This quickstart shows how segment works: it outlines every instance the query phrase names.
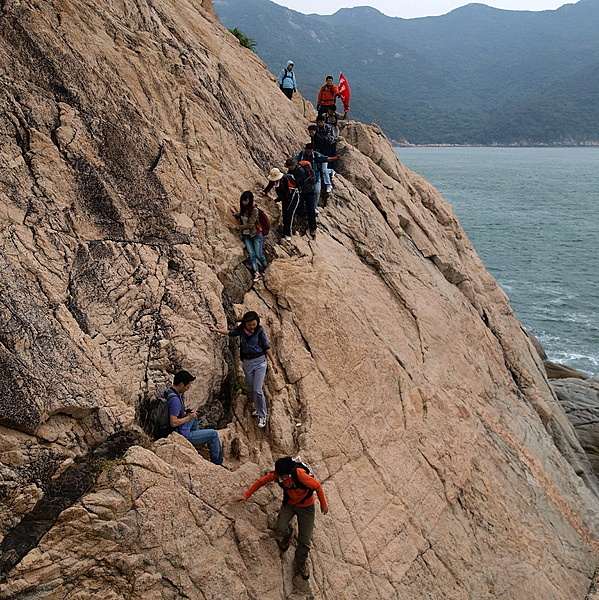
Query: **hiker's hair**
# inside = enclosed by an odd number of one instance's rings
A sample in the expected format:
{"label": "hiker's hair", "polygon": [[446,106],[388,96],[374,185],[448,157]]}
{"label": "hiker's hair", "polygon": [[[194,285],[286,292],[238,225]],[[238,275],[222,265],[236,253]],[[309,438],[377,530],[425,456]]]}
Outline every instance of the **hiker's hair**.
{"label": "hiker's hair", "polygon": [[260,318],[258,314],[254,311],[247,311],[240,320],[240,327],[243,327],[245,323],[252,321],[257,321],[257,324],[260,325]]}
{"label": "hiker's hair", "polygon": [[294,462],[291,457],[287,456],[279,459],[275,463],[275,472],[279,475],[287,475],[291,473],[293,468]]}
{"label": "hiker's hair", "polygon": [[[254,203],[254,197],[252,191],[246,190],[241,194],[240,199],[240,214],[250,215],[252,211]],[[245,200],[249,200],[248,204],[244,206],[243,201]]]}
{"label": "hiker's hair", "polygon": [[332,75],[328,75],[325,80],[326,80],[330,79],[333,80],[333,76]]}
{"label": "hiker's hair", "polygon": [[173,385],[179,385],[181,384],[186,385],[197,379],[186,370],[179,370],[174,376]]}

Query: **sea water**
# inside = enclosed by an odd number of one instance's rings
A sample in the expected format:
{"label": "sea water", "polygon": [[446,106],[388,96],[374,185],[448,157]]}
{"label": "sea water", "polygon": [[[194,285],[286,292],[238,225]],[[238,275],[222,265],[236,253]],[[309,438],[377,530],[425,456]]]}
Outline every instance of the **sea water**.
{"label": "sea water", "polygon": [[487,269],[508,295],[514,312],[524,327],[539,339],[551,360],[569,365],[589,374],[599,374],[599,148],[505,148],[421,147],[395,149],[403,164],[423,176],[438,189],[453,209]]}

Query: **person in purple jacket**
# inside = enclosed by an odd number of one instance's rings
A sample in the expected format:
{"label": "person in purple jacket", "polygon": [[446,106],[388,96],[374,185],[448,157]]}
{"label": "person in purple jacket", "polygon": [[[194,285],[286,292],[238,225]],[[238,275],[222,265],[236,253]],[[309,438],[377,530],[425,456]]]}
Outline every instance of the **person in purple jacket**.
{"label": "person in purple jacket", "polygon": [[185,408],[184,395],[196,378],[184,369],[175,374],[173,384],[168,391],[168,406],[170,425],[176,432],[184,436],[195,446],[207,444],[210,451],[211,462],[218,465],[222,465],[223,461],[222,445],[217,431],[213,429],[201,429],[198,424],[196,411]]}
{"label": "person in purple jacket", "polygon": [[251,415],[259,417],[258,427],[265,428],[267,419],[267,407],[262,387],[268,366],[267,357],[271,361],[274,373],[279,373],[274,362],[274,357],[265,332],[260,323],[260,318],[256,312],[248,311],[242,318],[238,327],[234,329],[219,329],[213,324],[207,324],[211,331],[232,337],[240,337],[240,353],[244,372],[248,386],[251,391],[255,409]]}

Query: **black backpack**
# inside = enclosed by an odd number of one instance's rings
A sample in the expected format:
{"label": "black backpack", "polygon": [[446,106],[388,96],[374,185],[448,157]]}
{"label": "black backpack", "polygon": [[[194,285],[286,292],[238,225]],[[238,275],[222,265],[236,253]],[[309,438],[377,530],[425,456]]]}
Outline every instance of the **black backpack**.
{"label": "black backpack", "polygon": [[[291,488],[306,490],[307,492],[300,502],[302,503],[309,499],[314,494],[314,489],[310,488],[301,482],[298,477],[297,472],[298,469],[303,469],[309,476],[315,476],[306,465],[301,462],[294,461],[292,470],[290,474],[294,484]],[[287,504],[289,499],[286,487],[277,479],[277,484],[282,488],[284,493],[283,498],[283,504]]]}
{"label": "black backpack", "polygon": [[287,173],[289,174],[284,175],[276,189],[277,197],[275,200],[277,202],[282,201],[286,201],[292,199],[295,194],[299,194],[299,190],[295,181],[295,179],[291,173]]}
{"label": "black backpack", "polygon": [[149,412],[149,422],[153,436],[157,439],[166,437],[174,430],[170,425],[170,417],[168,407],[168,401],[173,397],[179,395],[169,389],[164,391],[162,395],[156,398]]}
{"label": "black backpack", "polygon": [[313,186],[316,184],[316,177],[313,169],[312,164],[308,159],[304,159],[299,161],[299,165],[304,168],[306,174],[306,178],[303,182]]}

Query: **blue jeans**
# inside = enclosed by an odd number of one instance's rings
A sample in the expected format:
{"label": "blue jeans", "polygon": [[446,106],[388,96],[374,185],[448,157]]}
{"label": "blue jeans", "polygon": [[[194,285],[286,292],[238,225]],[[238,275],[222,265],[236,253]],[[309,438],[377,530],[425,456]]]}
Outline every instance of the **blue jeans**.
{"label": "blue jeans", "polygon": [[321,179],[319,178],[316,182],[314,186],[314,207],[316,211],[318,209],[319,201],[321,193]]}
{"label": "blue jeans", "polygon": [[265,270],[267,266],[267,262],[262,252],[263,236],[262,231],[255,237],[243,233],[243,240],[249,255],[250,261],[255,272],[259,272],[258,264],[258,260]]}
{"label": "blue jeans", "polygon": [[197,419],[190,420],[191,428],[187,438],[194,446],[198,446],[204,444],[208,445],[210,452],[210,459],[214,464],[221,465],[223,462],[223,456],[221,443],[217,431],[213,429],[201,429],[198,424]]}
{"label": "blue jeans", "polygon": [[260,417],[267,417],[267,408],[265,399],[262,388],[267,368],[267,362],[266,357],[262,356],[252,359],[246,359],[242,361],[242,365],[248,386],[251,392],[254,405]]}
{"label": "blue jeans", "polygon": [[322,179],[325,186],[331,185],[330,173],[331,169],[329,169],[328,164],[328,162],[326,162],[321,164]]}

